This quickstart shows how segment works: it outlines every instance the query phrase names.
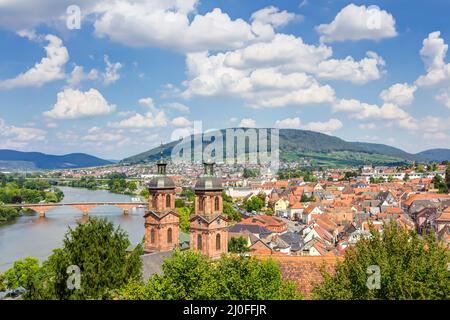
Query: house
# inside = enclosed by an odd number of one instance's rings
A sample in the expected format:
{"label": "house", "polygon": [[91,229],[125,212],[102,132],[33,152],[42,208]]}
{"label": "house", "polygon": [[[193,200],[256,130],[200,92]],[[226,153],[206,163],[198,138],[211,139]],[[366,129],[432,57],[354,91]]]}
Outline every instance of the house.
{"label": "house", "polygon": [[324,241],[329,245],[334,244],[336,239],[334,235],[316,223],[312,223],[309,227],[304,229],[303,232],[304,237],[303,240],[305,244],[311,240],[315,238],[318,238]]}
{"label": "house", "polygon": [[430,230],[432,225],[434,224],[434,220],[437,218],[440,213],[438,212],[438,208],[435,207],[431,208],[423,208],[423,209],[419,211],[410,216],[414,219],[416,228],[418,233],[421,234],[426,230]]}
{"label": "house", "polygon": [[259,224],[253,223],[247,223],[241,222],[236,224],[229,227],[228,232],[231,234],[236,234],[249,233],[254,235],[258,238],[261,238],[271,234],[272,232],[263,226]]}
{"label": "house", "polygon": [[297,202],[291,205],[290,205],[287,211],[287,218],[288,218],[292,220],[300,220],[302,219],[302,215],[304,211],[304,206],[301,202]]}
{"label": "house", "polygon": [[297,254],[302,251],[301,250],[303,245],[303,242],[301,238],[299,233],[295,232],[286,232],[280,235],[279,234],[279,238],[289,245],[290,249],[290,254]]}
{"label": "house", "polygon": [[372,236],[369,230],[357,230],[350,234],[348,241],[348,243],[353,245],[357,243],[360,240],[364,238],[366,239],[370,239]]}
{"label": "house", "polygon": [[265,228],[274,233],[282,233],[286,231],[287,231],[287,225],[284,221],[279,218],[271,216],[262,215],[258,215],[256,216],[247,218],[241,221],[239,224],[244,224],[257,225]]}
{"label": "house", "polygon": [[250,251],[251,255],[272,255],[273,251],[269,246],[269,245],[264,242],[263,240],[259,239],[253,243],[250,247]]}
{"label": "house", "polygon": [[450,206],[443,210],[442,212],[434,221],[435,229],[437,233],[441,232],[443,229],[447,228],[448,225],[450,225]]}
{"label": "house", "polygon": [[290,254],[291,252],[291,245],[282,238],[277,235],[279,234],[272,234],[267,237],[268,238],[262,239],[273,251],[279,252],[285,254]]}
{"label": "house", "polygon": [[289,205],[289,201],[283,199],[279,199],[279,200],[275,202],[273,210],[276,215],[281,216],[287,217],[287,210]]}
{"label": "house", "polygon": [[302,214],[302,219],[301,219],[303,223],[308,224],[310,223],[312,219],[312,215],[318,215],[323,214],[323,212],[319,207],[317,204],[311,204],[306,208],[305,208]]}
{"label": "house", "polygon": [[316,256],[323,256],[328,254],[327,245],[322,239],[318,238],[314,238],[305,243],[302,249],[303,255]]}

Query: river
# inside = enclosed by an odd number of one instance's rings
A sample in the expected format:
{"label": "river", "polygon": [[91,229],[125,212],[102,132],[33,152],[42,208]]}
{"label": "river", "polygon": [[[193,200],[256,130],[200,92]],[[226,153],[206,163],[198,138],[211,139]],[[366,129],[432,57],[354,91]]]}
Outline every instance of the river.
{"label": "river", "polygon": [[[45,218],[40,218],[38,214],[22,216],[7,224],[0,226],[0,273],[11,267],[14,261],[30,256],[38,258],[41,262],[51,255],[53,249],[57,248],[62,246],[62,241],[69,226],[75,226],[77,222],[82,218],[82,213],[74,208],[66,207],[61,208],[55,208],[47,212]],[[119,208],[111,206],[103,206],[92,209],[89,216],[98,217],[105,217],[117,226],[120,225],[128,234],[130,240],[133,245],[138,243],[143,239],[144,233],[144,209],[136,209],[130,210],[128,216],[123,216],[123,210]],[[90,190],[78,188],[62,187],[60,188],[66,194],[62,203],[87,202],[131,202],[133,197],[126,195],[114,194],[104,190]]]}

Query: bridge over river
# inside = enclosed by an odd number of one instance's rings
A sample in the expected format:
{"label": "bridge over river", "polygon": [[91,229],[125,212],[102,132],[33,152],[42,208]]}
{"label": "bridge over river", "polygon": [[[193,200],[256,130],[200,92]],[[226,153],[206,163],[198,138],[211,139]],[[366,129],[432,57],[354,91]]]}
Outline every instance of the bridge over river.
{"label": "bridge over river", "polygon": [[86,202],[84,203],[48,203],[26,204],[9,204],[3,206],[25,209],[29,209],[38,213],[41,217],[45,217],[46,213],[50,210],[54,208],[63,207],[71,207],[77,209],[83,213],[83,215],[89,215],[89,211],[94,208],[101,206],[115,206],[123,210],[124,215],[128,215],[129,211],[134,208],[144,208],[148,206],[148,202]]}

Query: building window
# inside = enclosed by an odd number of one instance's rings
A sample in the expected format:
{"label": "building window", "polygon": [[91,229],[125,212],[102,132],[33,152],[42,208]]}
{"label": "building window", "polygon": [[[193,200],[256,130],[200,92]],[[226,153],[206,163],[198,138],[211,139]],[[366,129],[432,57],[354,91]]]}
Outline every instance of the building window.
{"label": "building window", "polygon": [[170,227],[167,231],[167,243],[170,244],[172,243],[172,230]]}
{"label": "building window", "polygon": [[219,211],[219,197],[215,197],[215,211]]}
{"label": "building window", "polygon": [[221,250],[221,236],[222,235],[218,234],[216,236],[216,250],[218,250],[216,251]]}
{"label": "building window", "polygon": [[167,195],[166,198],[166,208],[170,208],[171,206],[171,199],[170,195]]}
{"label": "building window", "polygon": [[152,206],[155,210],[156,209],[157,203],[157,199],[156,195],[153,195],[152,198]]}
{"label": "building window", "polygon": [[204,210],[204,201],[203,197],[199,197],[199,210],[202,211]]}
{"label": "building window", "polygon": [[199,234],[197,237],[197,248],[198,250],[202,250],[202,236]]}
{"label": "building window", "polygon": [[153,229],[151,229],[150,233],[151,243],[155,243],[155,230]]}

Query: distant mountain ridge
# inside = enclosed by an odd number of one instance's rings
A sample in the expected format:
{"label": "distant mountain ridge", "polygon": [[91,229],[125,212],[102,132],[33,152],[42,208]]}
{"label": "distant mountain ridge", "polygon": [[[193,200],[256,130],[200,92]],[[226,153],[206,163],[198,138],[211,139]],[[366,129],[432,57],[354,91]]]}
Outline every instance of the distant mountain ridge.
{"label": "distant mountain ridge", "polygon": [[429,149],[431,150],[426,150],[419,153],[417,154],[428,159],[431,161],[435,161],[439,162],[446,161],[444,160],[450,161],[450,149]]}
{"label": "distant mountain ridge", "polygon": [[73,153],[65,155],[53,155],[36,152],[24,152],[4,149],[0,149],[0,169],[7,170],[28,169],[32,170],[45,169],[64,169],[73,168],[92,167],[108,165],[112,163],[112,162],[90,155],[82,153]]}
{"label": "distant mountain ridge", "polygon": [[[417,154],[412,154],[388,145],[360,142],[349,142],[337,137],[313,131],[294,129],[279,129],[280,156],[281,160],[290,161],[297,159],[301,157],[313,160],[317,165],[334,166],[357,165],[369,164],[380,165],[397,165],[412,161],[422,162],[437,161],[441,162],[443,157],[450,161],[450,149],[435,149],[440,152],[425,151]],[[122,160],[121,163],[136,164],[159,159],[161,147],[157,147],[142,153]],[[173,141],[162,146],[163,154],[166,157],[170,156],[174,146],[178,144],[181,140],[177,141]],[[225,129],[221,130],[221,134],[226,138]],[[229,128],[232,129],[242,129],[246,130],[248,128]],[[204,142],[204,146],[208,144]]]}

